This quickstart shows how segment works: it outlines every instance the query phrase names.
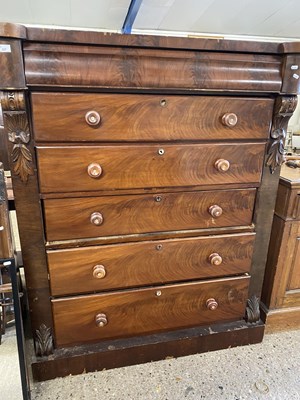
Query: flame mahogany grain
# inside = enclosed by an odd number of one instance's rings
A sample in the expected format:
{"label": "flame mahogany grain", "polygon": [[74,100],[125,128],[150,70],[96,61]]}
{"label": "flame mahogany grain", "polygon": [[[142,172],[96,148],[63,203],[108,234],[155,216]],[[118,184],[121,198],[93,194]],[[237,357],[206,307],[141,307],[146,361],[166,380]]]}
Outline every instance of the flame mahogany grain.
{"label": "flame mahogany grain", "polygon": [[[166,193],[159,195],[162,201],[157,201],[157,195],[128,195],[85,198],[83,202],[81,198],[67,199],[50,199],[44,200],[46,231],[48,241],[114,235],[123,235],[133,233],[139,233],[217,227],[245,225],[251,225],[256,189],[242,189],[240,190],[223,190],[211,192],[196,192]],[[102,212],[104,223],[98,227],[90,223],[90,215],[95,212]],[[223,210],[222,216],[218,218],[212,218],[208,211],[209,207],[217,203]]]}
{"label": "flame mahogany grain", "polygon": [[[111,245],[64,250],[47,251],[51,287],[53,296],[79,293],[164,283],[238,274],[248,272],[250,268],[255,234],[243,234],[177,239]],[[107,275],[102,279],[93,278],[93,267],[100,264],[104,266]],[[217,251],[222,256],[222,263],[216,267],[210,264],[209,256]]]}
{"label": "flame mahogany grain", "polygon": [[[52,300],[56,341],[58,347],[107,339],[124,337],[132,335],[145,334],[213,323],[217,322],[234,320],[243,318],[250,276],[240,276],[235,278],[159,286],[152,288],[109,293]],[[99,313],[106,314],[108,324],[100,329],[95,322],[95,316]],[[215,298],[219,305],[216,310],[210,311],[206,305],[206,301],[211,297]]]}
{"label": "flame mahogany grain", "polygon": [[[101,94],[65,93],[48,93],[34,92],[31,96],[32,100],[34,133],[36,142],[87,141],[97,142],[126,141],[144,141],[197,140],[205,138],[206,140],[253,139],[268,139],[270,124],[274,100],[266,98],[247,98],[208,96],[191,96],[135,94]],[[98,112],[101,117],[101,123],[95,127],[91,127],[86,123],[85,114],[92,110]],[[229,128],[222,123],[223,114],[234,112],[238,119],[236,126]],[[252,123],[248,124],[250,118]]]}
{"label": "flame mahogany grain", "polygon": [[[145,188],[152,188],[218,184],[245,183],[252,184],[260,182],[262,165],[265,149],[265,143],[242,144],[237,142],[228,144],[165,144],[145,145],[137,144],[133,145],[74,147],[37,147],[40,187],[41,193],[52,193],[101,190]],[[88,166],[96,163],[100,165],[102,172],[100,178],[91,178],[88,173]],[[220,172],[215,166],[216,161],[223,158],[230,162],[230,169],[226,172]]]}

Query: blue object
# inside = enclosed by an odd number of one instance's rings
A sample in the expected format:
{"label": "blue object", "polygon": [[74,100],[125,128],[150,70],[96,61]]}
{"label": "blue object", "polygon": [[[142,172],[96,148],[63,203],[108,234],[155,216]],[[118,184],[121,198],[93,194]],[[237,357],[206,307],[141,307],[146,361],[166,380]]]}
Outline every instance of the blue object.
{"label": "blue object", "polygon": [[131,33],[133,24],[134,22],[141,5],[142,1],[143,0],[131,0],[130,6],[129,6],[128,10],[122,29],[122,33],[129,34]]}

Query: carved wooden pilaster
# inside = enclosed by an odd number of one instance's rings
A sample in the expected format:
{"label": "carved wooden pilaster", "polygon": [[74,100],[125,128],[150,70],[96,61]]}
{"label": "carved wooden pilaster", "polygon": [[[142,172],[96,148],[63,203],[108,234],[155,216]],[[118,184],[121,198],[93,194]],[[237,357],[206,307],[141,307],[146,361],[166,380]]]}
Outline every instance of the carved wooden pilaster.
{"label": "carved wooden pilaster", "polygon": [[251,323],[251,324],[259,322],[260,318],[260,303],[259,298],[255,295],[254,295],[249,299],[247,301],[246,312],[245,319],[247,323]]}
{"label": "carved wooden pilaster", "polygon": [[36,330],[35,341],[35,351],[37,356],[47,356],[53,353],[53,338],[51,330],[51,328],[47,327],[43,324],[42,324],[39,329]]}
{"label": "carved wooden pilaster", "polygon": [[284,146],[286,135],[288,123],[296,108],[297,104],[297,96],[279,96],[276,100],[274,109],[272,129],[271,132],[271,140],[268,148],[266,165],[269,166],[271,173],[275,173],[274,172],[278,166],[282,165],[284,158]]}
{"label": "carved wooden pilaster", "polygon": [[28,121],[27,117],[25,101],[23,92],[2,92],[1,98],[1,102],[3,113],[4,124],[8,136],[8,140],[14,144],[10,155],[14,173],[20,178],[22,182],[26,183],[29,175],[33,175],[33,160],[32,155],[27,146],[30,140],[30,134]]}
{"label": "carved wooden pilaster", "polygon": [[25,91],[15,90],[7,90],[0,93],[1,106],[3,111],[4,131],[8,139],[8,155],[14,192],[14,197],[17,215],[26,282],[32,333],[35,343],[36,352],[40,356],[49,355],[53,350],[53,341],[52,337],[53,325],[47,264],[43,223],[34,148],[27,110],[27,99]]}

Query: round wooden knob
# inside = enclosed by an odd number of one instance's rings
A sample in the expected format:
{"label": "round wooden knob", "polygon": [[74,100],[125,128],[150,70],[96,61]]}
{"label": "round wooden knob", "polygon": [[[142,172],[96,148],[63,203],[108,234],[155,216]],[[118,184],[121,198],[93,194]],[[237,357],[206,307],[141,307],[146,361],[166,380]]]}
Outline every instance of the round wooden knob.
{"label": "round wooden knob", "polygon": [[96,126],[100,123],[101,119],[101,117],[99,113],[95,111],[90,111],[86,113],[85,118],[86,121],[88,125],[92,126]]}
{"label": "round wooden knob", "polygon": [[210,205],[208,212],[209,210],[209,212],[213,218],[217,218],[221,216],[223,211],[221,207],[217,205],[212,205],[211,207]]}
{"label": "round wooden knob", "polygon": [[89,176],[93,178],[97,178],[101,176],[102,172],[102,167],[97,163],[92,163],[88,165],[87,170]]}
{"label": "round wooden knob", "polygon": [[212,264],[210,265],[214,265],[217,266],[221,264],[222,262],[223,261],[221,256],[217,253],[213,253],[211,254],[210,254],[208,258],[210,263]]}
{"label": "round wooden knob", "polygon": [[206,301],[206,306],[209,310],[213,311],[217,309],[218,308],[218,304],[216,300],[213,298],[211,298]]}
{"label": "round wooden knob", "polygon": [[91,223],[98,226],[102,224],[104,219],[103,218],[102,214],[99,212],[95,212],[91,214],[90,221]]}
{"label": "round wooden knob", "polygon": [[238,119],[236,114],[232,113],[225,113],[222,118],[222,124],[228,127],[234,127],[237,123]]}
{"label": "round wooden knob", "polygon": [[230,166],[230,162],[228,160],[222,159],[218,159],[215,163],[215,168],[220,172],[227,172],[229,170]]}
{"label": "round wooden knob", "polygon": [[102,265],[95,265],[93,269],[93,277],[97,279],[103,279],[106,275],[106,271],[104,266]]}
{"label": "round wooden knob", "polygon": [[103,326],[107,325],[108,321],[106,315],[104,313],[100,313],[98,314],[97,314],[95,318],[95,322],[98,327],[105,327]]}

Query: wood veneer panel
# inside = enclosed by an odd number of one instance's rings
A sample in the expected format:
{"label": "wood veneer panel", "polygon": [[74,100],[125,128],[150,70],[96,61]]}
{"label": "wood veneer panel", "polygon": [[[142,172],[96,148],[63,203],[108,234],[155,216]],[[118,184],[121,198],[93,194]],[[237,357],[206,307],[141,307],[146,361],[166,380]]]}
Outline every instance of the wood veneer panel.
{"label": "wood veneer panel", "polygon": [[[277,56],[251,54],[198,52],[183,50],[179,51],[171,50],[135,48],[127,48],[39,43],[25,43],[24,48],[25,73],[27,86],[66,86],[104,88],[170,89],[196,91],[205,89],[212,90],[227,90],[279,92],[282,84],[281,69],[281,58]],[[81,67],[84,58],[85,69]]]}
{"label": "wood veneer panel", "polygon": [[[53,141],[57,142],[80,141],[142,141],[197,140],[252,139],[268,139],[273,106],[273,99],[222,97],[161,95],[107,94],[59,93],[47,93],[35,92],[31,94],[32,100],[35,141]],[[85,119],[86,113],[92,110],[96,111],[101,117],[100,125],[95,126],[89,126]],[[222,117],[227,113],[233,113],[237,115],[238,121],[235,126],[229,127],[222,123]]]}
{"label": "wood veneer panel", "polygon": [[[232,144],[150,145],[72,147],[37,147],[40,184],[41,193],[86,191],[93,190],[163,187],[171,187],[213,184],[248,183],[259,183],[261,176],[261,171],[265,149],[265,143],[245,144],[237,143]],[[88,175],[88,165],[97,164],[103,169],[100,177],[95,178]],[[229,170],[221,173],[215,166],[216,161],[224,159],[230,162]]]}
{"label": "wood veneer panel", "polygon": [[[174,285],[158,286],[158,287],[86,296],[79,296],[73,298],[52,300],[55,329],[56,342],[58,346],[102,340],[108,338],[124,337],[137,334],[144,334],[212,323],[218,321],[228,321],[242,318],[244,314],[249,278],[244,276],[235,278]],[[99,328],[95,322],[95,316],[100,313],[106,314],[107,325]],[[209,298],[213,298],[218,302],[217,310],[208,310],[206,303]]]}
{"label": "wood veneer panel", "polygon": [[35,41],[69,43],[81,43],[86,44],[119,46],[130,47],[162,48],[203,50],[216,51],[261,53],[265,54],[269,53],[294,52],[296,43],[290,43],[294,45],[291,49],[282,47],[290,44],[288,43],[265,42],[259,41],[224,40],[209,38],[194,38],[150,35],[121,34],[109,32],[98,32],[85,30],[83,31],[70,29],[54,28],[50,27],[46,28],[31,27],[26,27],[27,39],[30,41]]}
{"label": "wood veneer panel", "polygon": [[[65,250],[47,251],[52,295],[62,295],[98,291],[112,289],[164,283],[238,274],[248,272],[250,268],[255,234],[243,234],[166,240],[126,244],[122,244]],[[104,266],[105,276],[100,279],[93,275],[96,264]],[[220,265],[211,264],[209,256],[216,253],[223,258]]]}
{"label": "wood veneer panel", "polygon": [[[44,200],[47,241],[125,234],[190,229],[245,225],[251,225],[253,208],[256,190],[254,189],[224,191],[206,192],[165,193],[161,195],[139,195],[107,196],[91,198],[57,199],[50,199]],[[223,209],[222,215],[214,219],[208,211],[212,205],[217,205]],[[96,212],[102,213],[103,219],[102,225],[94,225],[91,221],[91,215]]]}
{"label": "wood veneer panel", "polygon": [[0,38],[0,44],[6,47],[6,52],[0,52],[0,90],[24,89],[26,85],[25,84],[25,79],[23,65],[23,57],[21,43],[19,40],[11,39],[6,39]]}

